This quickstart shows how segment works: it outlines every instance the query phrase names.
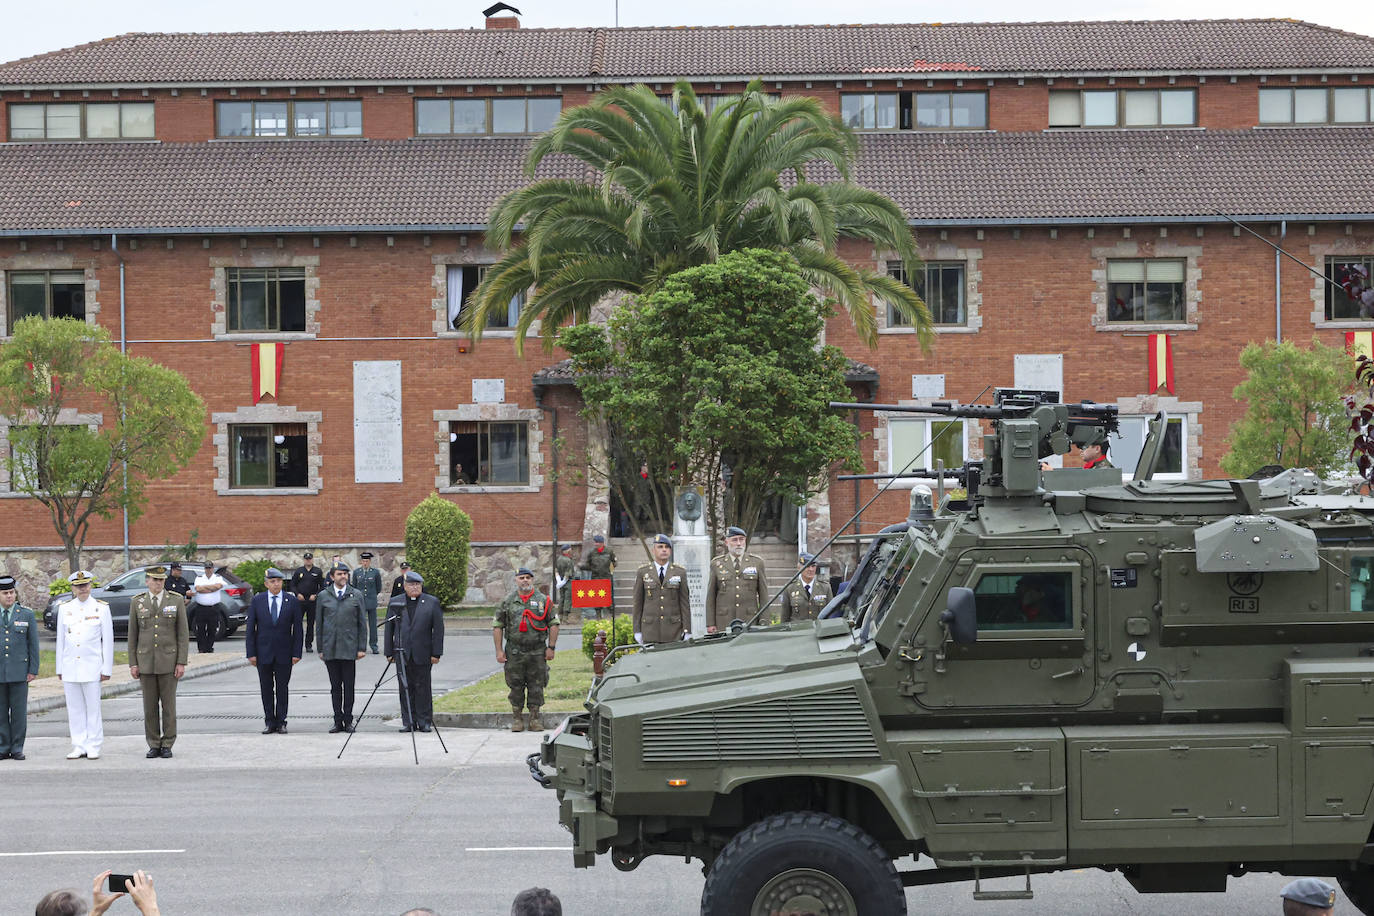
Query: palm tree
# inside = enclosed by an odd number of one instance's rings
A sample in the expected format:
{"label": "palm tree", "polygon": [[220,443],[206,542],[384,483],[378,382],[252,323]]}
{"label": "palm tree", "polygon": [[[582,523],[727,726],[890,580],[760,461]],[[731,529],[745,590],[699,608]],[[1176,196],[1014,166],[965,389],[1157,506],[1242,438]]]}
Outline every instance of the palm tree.
{"label": "palm tree", "polygon": [[[873,347],[878,337],[872,300],[890,304],[908,319],[926,349],[932,340],[930,313],[917,294],[900,280],[849,264],[837,254],[837,240],[850,236],[896,252],[912,268],[919,262],[912,235],[898,206],[889,198],[848,181],[850,166],[858,151],[856,135],[812,98],[772,99],[757,81],[707,111],[686,81],[676,84],[670,106],[645,85],[611,88],[589,104],[564,111],[553,128],[534,142],[525,165],[530,176],[547,158],[561,154],[587,166],[589,178],[550,178],[536,181],[498,200],[490,216],[487,245],[508,251],[474,291],[462,327],[479,339],[490,314],[505,310],[512,298],[527,290],[534,291],[519,316],[515,338],[518,350],[531,323],[542,318],[544,346],[551,350],[561,324],[586,321],[594,304],[612,292],[649,293],[678,270],[715,261],[723,252],[750,247],[786,250],[796,258],[811,283],[846,308],[861,339]],[[809,182],[808,171],[837,175],[835,181]]]}

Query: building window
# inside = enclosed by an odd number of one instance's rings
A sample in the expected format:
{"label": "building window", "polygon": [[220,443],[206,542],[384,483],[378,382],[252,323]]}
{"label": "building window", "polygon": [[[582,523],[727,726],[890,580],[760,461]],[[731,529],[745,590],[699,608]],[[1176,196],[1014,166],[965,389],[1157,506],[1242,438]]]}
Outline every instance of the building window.
{"label": "building window", "polygon": [[1359,281],[1361,286],[1369,286],[1369,277],[1374,276],[1374,256],[1359,256],[1355,257],[1327,257],[1325,277],[1331,282],[1325,283],[1325,320],[1366,320],[1374,317],[1364,312],[1360,303],[1346,294],[1341,287],[1350,282],[1352,278],[1363,274]]}
{"label": "building window", "polygon": [[[917,273],[914,282],[909,278],[904,263],[889,263],[888,272],[890,276],[911,286],[925,302],[936,325],[962,326],[967,323],[966,306],[966,266],[964,262],[935,262],[927,261]],[[889,305],[886,325],[890,328],[911,326],[907,317]]]}
{"label": "building window", "polygon": [[1109,128],[1114,127],[1139,128],[1196,125],[1196,91],[1191,89],[1143,89],[1139,90],[1054,90],[1049,93],[1049,127]]}
{"label": "building window", "polygon": [[9,273],[9,311],[11,326],[20,319],[32,316],[42,318],[71,318],[84,321],[86,316],[85,302],[86,296],[84,271],[17,271]]}
{"label": "building window", "polygon": [[308,486],[308,463],[307,426],[304,422],[271,424],[233,425],[229,427],[232,460],[230,487],[235,488],[304,488]]}
{"label": "building window", "polygon": [[449,425],[450,454],[449,467],[450,486],[477,485],[529,485],[529,424],[524,422],[486,422],[452,421]]}
{"label": "building window", "polygon": [[223,138],[279,138],[362,137],[362,109],[360,100],[321,100],[295,100],[221,101],[216,103],[217,136]]}
{"label": "building window", "polygon": [[537,134],[552,129],[561,111],[561,97],[538,97],[534,98],[448,99],[420,99],[415,102],[416,135],[451,136],[497,134]]}
{"label": "building window", "polygon": [[1374,90],[1367,87],[1294,87],[1290,88],[1260,88],[1259,93],[1259,120],[1262,125],[1283,124],[1365,124],[1374,120]]}
{"label": "building window", "polygon": [[305,268],[230,268],[226,270],[227,292],[227,329],[228,333],[269,331],[298,332],[306,330]]}
{"label": "building window", "polygon": [[[967,437],[963,420],[944,420],[893,418],[888,420],[888,473],[895,473],[925,469],[933,470],[937,460],[943,460],[946,469],[962,468],[966,458]],[[898,479],[894,486],[912,486],[916,481]]]}
{"label": "building window", "polygon": [[1173,259],[1149,259],[1145,260],[1110,260],[1107,265],[1108,303],[1108,320],[1112,322],[1182,322],[1185,318],[1185,261]]}
{"label": "building window", "polygon": [[902,130],[987,129],[987,94],[983,92],[898,92],[894,93],[846,93],[841,95],[841,118],[849,127],[861,130]]}
{"label": "building window", "polygon": [[[1136,416],[1120,416],[1118,434],[1108,439],[1109,461],[1123,472],[1123,479],[1131,480],[1143,449],[1152,417]],[[1188,465],[1186,450],[1187,438],[1186,417],[1169,417],[1165,431],[1164,442],[1156,468],[1154,479],[1175,480],[1185,479]]]}
{"label": "building window", "polygon": [[[462,312],[474,290],[483,279],[491,265],[448,265],[447,270],[447,288],[448,326],[450,330],[458,330]],[[488,316],[487,329],[514,329],[525,301],[525,292],[521,291],[511,299],[505,311],[497,311]]]}
{"label": "building window", "polygon": [[61,103],[10,104],[9,109],[10,140],[56,140],[151,139],[155,138],[154,121],[154,102],[121,103],[117,102],[86,103],[69,102]]}

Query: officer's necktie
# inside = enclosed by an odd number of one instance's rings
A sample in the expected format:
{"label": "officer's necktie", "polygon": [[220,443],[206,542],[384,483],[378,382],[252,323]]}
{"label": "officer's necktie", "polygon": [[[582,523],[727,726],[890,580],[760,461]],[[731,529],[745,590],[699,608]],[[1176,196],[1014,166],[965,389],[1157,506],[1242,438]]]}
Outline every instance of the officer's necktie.
{"label": "officer's necktie", "polygon": [[664,583],[665,577],[664,568],[660,566],[658,570],[658,574],[659,584],[662,586]]}
{"label": "officer's necktie", "polygon": [[806,584],[805,588],[808,599],[812,598],[811,597],[811,584]]}
{"label": "officer's necktie", "polygon": [[5,627],[10,627],[10,616],[11,612],[9,608],[4,608],[1,616],[3,616],[3,623]]}
{"label": "officer's necktie", "polygon": [[278,596],[272,596],[271,603],[272,618],[274,624],[278,623],[279,617]]}

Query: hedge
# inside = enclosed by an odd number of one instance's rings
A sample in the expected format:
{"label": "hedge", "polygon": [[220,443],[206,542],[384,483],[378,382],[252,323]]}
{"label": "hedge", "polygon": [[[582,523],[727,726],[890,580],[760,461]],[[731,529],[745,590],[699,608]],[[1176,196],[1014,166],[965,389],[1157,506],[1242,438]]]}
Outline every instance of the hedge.
{"label": "hedge", "polygon": [[456,505],[434,493],[418,504],[407,517],[405,533],[406,558],[411,567],[424,578],[424,590],[438,598],[444,607],[461,602],[467,590],[472,524],[470,517]]}

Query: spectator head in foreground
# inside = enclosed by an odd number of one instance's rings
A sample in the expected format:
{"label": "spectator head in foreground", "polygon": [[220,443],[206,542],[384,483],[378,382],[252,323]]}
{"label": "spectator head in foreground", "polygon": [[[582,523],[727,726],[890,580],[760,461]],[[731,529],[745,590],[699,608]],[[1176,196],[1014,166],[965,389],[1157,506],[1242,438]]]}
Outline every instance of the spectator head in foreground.
{"label": "spectator head in foreground", "polygon": [[557,896],[546,888],[535,887],[521,891],[515,898],[510,912],[512,916],[562,916],[561,904]]}

